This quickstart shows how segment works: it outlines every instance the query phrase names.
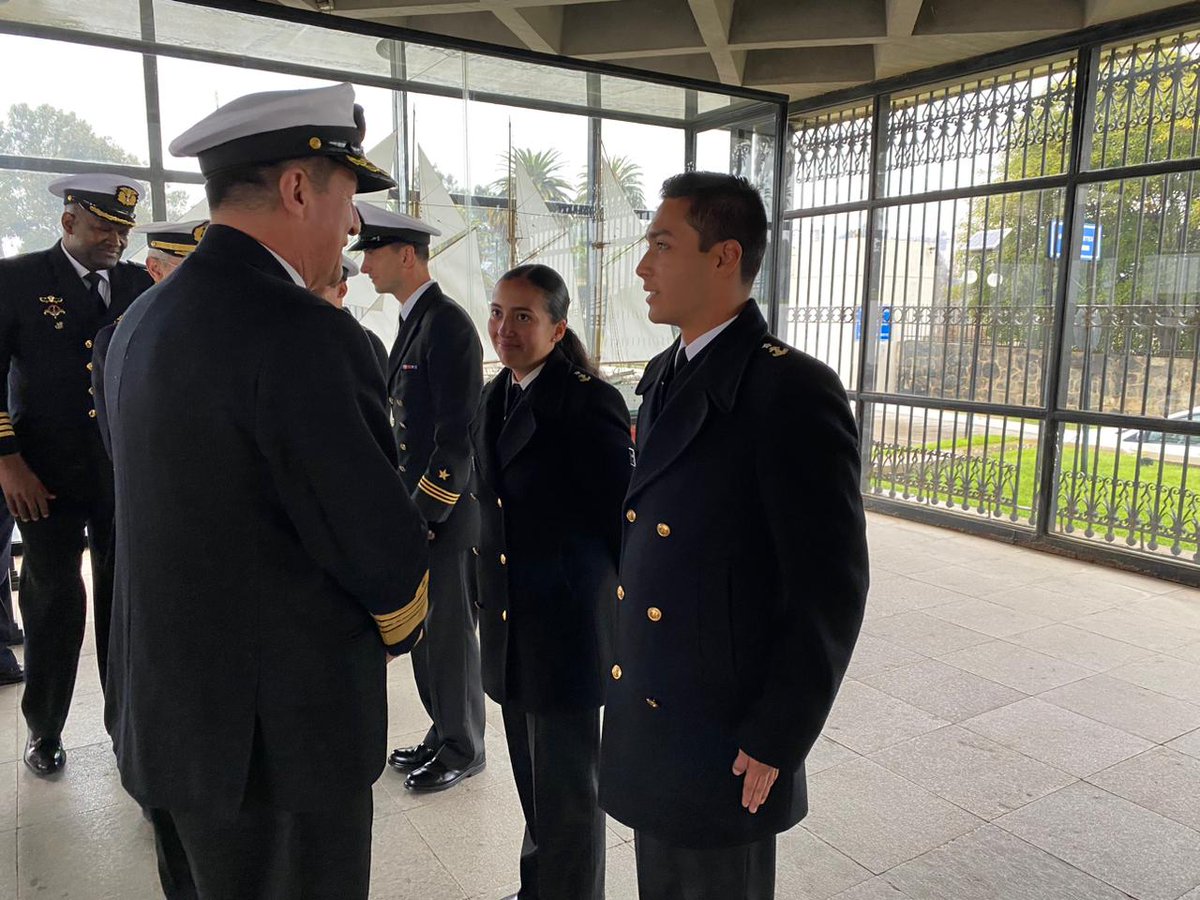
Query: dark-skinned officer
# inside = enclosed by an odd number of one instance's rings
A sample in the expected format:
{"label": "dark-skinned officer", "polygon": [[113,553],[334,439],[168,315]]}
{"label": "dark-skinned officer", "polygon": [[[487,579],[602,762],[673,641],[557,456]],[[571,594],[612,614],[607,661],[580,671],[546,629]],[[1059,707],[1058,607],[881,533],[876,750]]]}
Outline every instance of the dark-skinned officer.
{"label": "dark-skinned officer", "polygon": [[143,188],[139,182],[118,176],[89,174],[56,179],[49,190],[63,200],[62,239],[51,248],[0,261],[0,386],[0,487],[22,533],[24,561],[18,598],[26,633],[25,658],[26,684],[22,708],[30,732],[23,761],[38,776],[51,776],[66,764],[61,735],[72,699],[86,619],[86,592],[81,573],[82,549],[90,547],[94,628],[101,685],[106,684],[113,578],[113,473],[98,430],[91,377],[93,344],[98,331],[121,316],[152,281],[144,268],[121,260]]}
{"label": "dark-skinned officer", "polygon": [[776,834],[794,826],[808,811],[804,762],[823,725],[845,672],[861,622],[869,577],[856,428],[841,384],[828,367],[771,337],[750,292],[767,246],[767,220],[761,197],[744,178],[695,171],[667,179],[637,272],[644,282],[651,321],[679,327],[680,339],[648,364],[641,383],[637,462],[625,503],[615,646],[609,679],[601,755],[601,804],[612,816],[633,828],[641,900],[770,900],[774,895]]}

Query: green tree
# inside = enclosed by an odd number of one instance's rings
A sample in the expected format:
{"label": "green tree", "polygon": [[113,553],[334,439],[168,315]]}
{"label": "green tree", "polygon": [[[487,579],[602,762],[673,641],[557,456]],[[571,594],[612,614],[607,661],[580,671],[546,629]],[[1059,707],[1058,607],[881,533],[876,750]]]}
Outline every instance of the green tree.
{"label": "green tree", "polygon": [[[562,174],[566,164],[559,151],[554,149],[538,151],[528,148],[513,148],[512,153],[516,161],[523,165],[543,199],[549,202],[569,202],[571,186]],[[502,175],[489,185],[489,194],[495,196],[507,196],[511,167],[508,153],[499,155],[499,167]]]}
{"label": "green tree", "polygon": [[[643,183],[644,176],[641,166],[629,156],[618,156],[607,159],[614,175],[632,206],[637,209],[644,208],[646,202]],[[576,202],[581,204],[589,202],[592,185],[589,183],[588,173],[585,168],[579,175]]]}
{"label": "green tree", "polygon": [[[88,122],[73,113],[45,104],[35,107],[19,102],[10,107],[5,118],[0,120],[0,154],[142,166],[146,163],[124,150],[110,138],[97,134]],[[15,245],[18,250],[26,251],[50,245],[60,236],[61,200],[47,192],[46,185],[57,176],[40,173],[0,171],[0,194],[6,201],[0,208],[0,244]],[[185,191],[173,191],[168,194],[168,216],[179,217],[190,207]],[[150,219],[148,198],[144,198],[141,208],[144,219]]]}

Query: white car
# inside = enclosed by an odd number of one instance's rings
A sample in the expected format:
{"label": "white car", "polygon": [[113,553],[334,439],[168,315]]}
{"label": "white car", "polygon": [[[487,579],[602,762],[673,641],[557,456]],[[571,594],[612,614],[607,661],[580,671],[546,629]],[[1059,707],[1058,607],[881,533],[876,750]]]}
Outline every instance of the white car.
{"label": "white car", "polygon": [[[1122,432],[1120,445],[1123,452],[1136,453],[1142,459],[1152,462],[1165,461],[1200,465],[1200,436],[1140,429],[1129,429]],[[1177,421],[1200,421],[1200,407],[1169,414],[1167,419]]]}

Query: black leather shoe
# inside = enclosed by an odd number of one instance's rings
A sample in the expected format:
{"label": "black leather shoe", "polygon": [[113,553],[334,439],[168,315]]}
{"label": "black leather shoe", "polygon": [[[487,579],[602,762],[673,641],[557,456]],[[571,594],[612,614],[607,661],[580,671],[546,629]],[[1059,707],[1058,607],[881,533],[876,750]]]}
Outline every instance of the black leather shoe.
{"label": "black leather shoe", "polygon": [[421,743],[413,747],[401,748],[393,750],[388,760],[390,766],[402,772],[409,772],[419,768],[432,761],[437,754],[437,750]]}
{"label": "black leather shoe", "polygon": [[27,767],[37,775],[44,778],[54,775],[61,771],[65,765],[66,755],[60,738],[38,738],[30,736],[23,758]]}
{"label": "black leather shoe", "polygon": [[463,769],[450,768],[438,759],[434,759],[410,774],[403,785],[410,791],[419,793],[444,791],[452,787],[460,781],[477,774],[485,768],[485,760]]}

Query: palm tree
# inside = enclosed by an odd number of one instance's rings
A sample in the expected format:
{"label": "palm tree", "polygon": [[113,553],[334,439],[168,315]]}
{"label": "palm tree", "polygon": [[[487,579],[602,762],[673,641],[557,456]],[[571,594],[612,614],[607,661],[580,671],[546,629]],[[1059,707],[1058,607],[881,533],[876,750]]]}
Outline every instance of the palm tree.
{"label": "palm tree", "polygon": [[[565,164],[558,150],[537,151],[527,148],[513,148],[512,152],[516,160],[525,167],[540,195],[548,202],[569,202],[570,185],[561,174]],[[500,155],[499,160],[503,175],[489,186],[490,191],[499,196],[507,196],[510,167],[508,152]]]}
{"label": "palm tree", "polygon": [[[643,208],[645,204],[645,197],[643,185],[643,172],[639,164],[627,155],[616,157],[606,157],[616,179],[623,189],[626,196],[632,206],[637,209]],[[588,203],[590,187],[587,173],[585,169],[578,178],[577,203]]]}

